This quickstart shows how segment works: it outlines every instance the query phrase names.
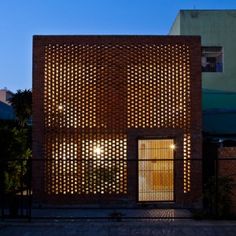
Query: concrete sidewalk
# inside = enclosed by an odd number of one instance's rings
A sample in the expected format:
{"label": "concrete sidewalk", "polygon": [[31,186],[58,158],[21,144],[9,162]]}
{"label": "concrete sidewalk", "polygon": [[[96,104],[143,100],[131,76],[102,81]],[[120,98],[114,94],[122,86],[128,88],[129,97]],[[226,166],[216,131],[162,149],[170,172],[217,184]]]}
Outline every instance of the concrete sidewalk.
{"label": "concrete sidewalk", "polygon": [[168,220],[160,219],[158,220],[124,220],[120,222],[103,220],[52,220],[48,221],[44,220],[35,220],[31,223],[15,221],[0,222],[0,235],[3,236],[47,236],[45,235],[54,236],[130,236],[150,236],[148,235],[159,236],[165,235],[172,236],[205,236],[236,236],[236,221],[205,221],[183,220],[178,220],[170,219]]}
{"label": "concrete sidewalk", "polygon": [[85,219],[111,218],[111,216],[119,215],[123,218],[137,218],[135,219],[143,218],[141,219],[156,218],[192,218],[192,214],[189,210],[181,209],[134,209],[136,208],[128,209],[122,208],[104,209],[96,208],[88,209],[79,208],[75,209],[67,208],[53,208],[49,209],[43,208],[45,209],[32,209],[32,217],[35,218],[50,218],[48,217],[54,218]]}

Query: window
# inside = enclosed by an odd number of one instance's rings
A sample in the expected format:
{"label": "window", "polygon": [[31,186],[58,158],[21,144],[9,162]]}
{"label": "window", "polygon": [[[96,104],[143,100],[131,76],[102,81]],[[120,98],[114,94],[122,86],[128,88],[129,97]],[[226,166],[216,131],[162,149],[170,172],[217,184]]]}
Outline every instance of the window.
{"label": "window", "polygon": [[202,72],[223,72],[223,52],[222,47],[202,47],[202,58],[201,62],[202,68]]}

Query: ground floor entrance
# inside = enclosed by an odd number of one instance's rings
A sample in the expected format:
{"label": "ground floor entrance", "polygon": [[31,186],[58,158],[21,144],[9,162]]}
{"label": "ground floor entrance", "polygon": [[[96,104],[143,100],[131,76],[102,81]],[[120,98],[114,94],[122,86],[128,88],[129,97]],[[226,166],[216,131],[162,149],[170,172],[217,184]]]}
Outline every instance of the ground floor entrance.
{"label": "ground floor entrance", "polygon": [[138,201],[174,201],[174,153],[175,145],[173,139],[139,139],[138,142]]}

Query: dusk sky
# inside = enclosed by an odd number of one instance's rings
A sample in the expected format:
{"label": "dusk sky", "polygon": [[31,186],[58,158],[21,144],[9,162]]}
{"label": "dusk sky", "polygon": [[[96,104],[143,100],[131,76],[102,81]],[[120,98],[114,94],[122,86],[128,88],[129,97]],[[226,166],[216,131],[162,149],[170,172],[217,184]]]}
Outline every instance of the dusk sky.
{"label": "dusk sky", "polygon": [[145,35],[163,35],[167,34],[177,14],[180,9],[236,9],[236,0],[0,0],[0,33],[1,37],[0,50],[0,89],[5,87],[14,92],[18,89],[30,89],[32,85],[32,35],[81,35],[85,34],[94,35],[114,34]]}

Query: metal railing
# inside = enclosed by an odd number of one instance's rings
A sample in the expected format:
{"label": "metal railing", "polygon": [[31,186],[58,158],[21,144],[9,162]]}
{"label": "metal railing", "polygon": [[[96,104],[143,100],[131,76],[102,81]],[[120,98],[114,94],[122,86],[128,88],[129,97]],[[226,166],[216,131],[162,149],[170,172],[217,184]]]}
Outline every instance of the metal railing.
{"label": "metal railing", "polygon": [[[175,197],[169,201],[166,199],[147,199],[147,201],[141,201],[137,197],[140,193],[141,184],[139,179],[137,179],[139,169],[143,167],[144,162],[148,168],[141,170],[150,173],[149,179],[150,183],[146,183],[142,183],[145,190],[147,190],[147,184],[155,184],[153,196],[158,198],[158,192],[162,191],[162,197],[165,196],[165,188],[169,186],[174,195],[178,186],[174,182],[184,182],[184,174],[179,175],[177,173],[179,165],[183,171],[184,159],[163,160],[125,160],[123,164],[118,165],[120,168],[126,166],[124,171],[115,170],[115,168],[111,168],[111,173],[95,171],[88,175],[84,174],[84,178],[80,177],[80,182],[75,179],[71,186],[79,185],[83,185],[77,193],[74,190],[79,188],[73,187],[73,194],[69,193],[60,193],[63,189],[54,194],[55,188],[47,190],[47,184],[43,190],[44,194],[40,195],[44,200],[40,201],[40,197],[32,189],[32,173],[35,169],[31,167],[37,163],[46,167],[52,167],[56,160],[28,160],[28,161],[16,159],[17,160],[1,160],[0,166],[1,218],[2,220],[10,218],[35,219],[106,219],[114,220],[131,219],[181,219],[192,218],[193,214],[188,211],[190,207],[182,208],[175,204]],[[222,217],[222,211],[224,212],[230,204],[231,211],[235,202],[236,208],[236,198],[234,198],[236,191],[236,158],[219,158],[209,163],[209,160],[195,159],[190,160],[190,166],[202,168],[203,178],[200,184],[202,189],[201,196],[203,199],[203,211],[218,217]],[[117,172],[120,177],[122,172],[127,180],[117,179],[122,182],[121,191],[117,194],[108,194],[110,184],[114,183],[119,187],[119,182],[115,182],[117,177]],[[60,168],[57,173],[51,174],[46,177],[40,176],[45,184],[59,174]],[[92,189],[96,192],[96,187],[90,189],[87,185],[95,183],[100,184],[99,191],[92,196]],[[128,184],[137,185],[131,189],[138,191],[133,193],[132,200],[126,195],[130,192]],[[45,204],[46,191],[55,197],[48,196],[53,200]],[[94,165],[87,165],[86,161],[80,160],[82,169],[82,161],[89,171]],[[13,164],[17,165],[18,172],[11,172],[10,168]],[[67,172],[60,172],[60,179],[63,180],[63,176],[67,176],[70,179]],[[164,166],[163,161],[172,162],[172,168],[170,164]],[[207,168],[214,170],[207,175]],[[160,189],[161,182],[167,185]],[[92,178],[96,179],[97,174],[100,180],[91,180]],[[54,183],[61,183],[55,179],[53,179]],[[102,186],[106,194],[101,193]],[[130,176],[130,171],[137,171]],[[72,160],[68,160],[70,167]],[[154,165],[160,166],[156,170]],[[15,180],[15,189],[12,185]],[[98,162],[93,164],[98,167]],[[223,201],[229,204],[224,205]],[[132,178],[136,178],[132,183]],[[78,167],[78,160],[76,160],[77,165]],[[160,178],[168,178],[165,180]],[[52,203],[56,199],[56,203]]]}

